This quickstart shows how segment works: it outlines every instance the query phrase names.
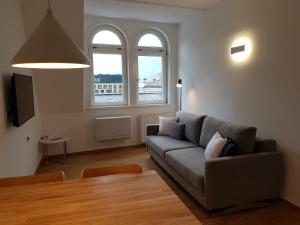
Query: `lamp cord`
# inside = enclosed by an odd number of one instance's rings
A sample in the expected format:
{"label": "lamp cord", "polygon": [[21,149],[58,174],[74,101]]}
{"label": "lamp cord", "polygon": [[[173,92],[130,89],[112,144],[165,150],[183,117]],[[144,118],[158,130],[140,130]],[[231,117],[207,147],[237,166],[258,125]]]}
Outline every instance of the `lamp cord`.
{"label": "lamp cord", "polygon": [[51,10],[51,0],[48,0],[48,9]]}

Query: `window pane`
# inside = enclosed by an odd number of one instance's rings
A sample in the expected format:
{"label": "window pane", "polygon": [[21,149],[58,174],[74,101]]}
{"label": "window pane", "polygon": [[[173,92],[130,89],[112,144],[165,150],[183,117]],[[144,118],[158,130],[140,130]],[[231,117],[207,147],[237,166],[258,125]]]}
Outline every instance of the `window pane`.
{"label": "window pane", "polygon": [[99,32],[94,36],[94,37],[92,41],[93,44],[113,45],[121,45],[121,41],[119,37],[116,34],[111,31],[107,30],[103,30]]}
{"label": "window pane", "polygon": [[163,80],[164,76],[163,69],[163,57],[159,56],[139,56],[138,59],[138,93],[139,91],[138,100],[141,101],[150,101],[155,102],[164,100],[163,91],[163,85],[164,81]]}
{"label": "window pane", "polygon": [[122,55],[118,54],[103,54],[93,53],[94,87],[94,99],[95,103],[107,104],[114,103],[123,103],[124,101],[123,84],[123,80]]}
{"label": "window pane", "polygon": [[146,34],[142,36],[139,41],[138,46],[143,47],[163,47],[161,40],[156,36],[153,34]]}

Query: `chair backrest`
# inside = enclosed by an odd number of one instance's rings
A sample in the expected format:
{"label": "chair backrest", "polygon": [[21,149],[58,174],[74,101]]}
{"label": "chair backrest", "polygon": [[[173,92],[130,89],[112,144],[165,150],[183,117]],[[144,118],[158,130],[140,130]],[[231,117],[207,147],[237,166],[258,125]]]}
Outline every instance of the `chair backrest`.
{"label": "chair backrest", "polygon": [[130,173],[142,173],[143,171],[143,169],[141,165],[136,163],[137,164],[133,164],[121,166],[117,166],[100,168],[93,168],[83,169],[81,172],[81,179],[86,178],[101,176],[117,174]]}
{"label": "chair backrest", "polygon": [[51,182],[60,181],[64,181],[65,179],[65,173],[61,171],[60,172],[46,173],[42,174],[38,174],[30,176],[13,177],[9,178],[4,178],[0,179],[0,187],[6,187],[22,185],[34,184],[41,183]]}

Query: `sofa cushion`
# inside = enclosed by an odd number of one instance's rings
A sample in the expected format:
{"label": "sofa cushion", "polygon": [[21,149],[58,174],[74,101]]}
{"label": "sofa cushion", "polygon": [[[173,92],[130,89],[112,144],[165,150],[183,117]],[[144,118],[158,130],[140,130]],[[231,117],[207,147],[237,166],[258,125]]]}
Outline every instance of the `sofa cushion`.
{"label": "sofa cushion", "polygon": [[218,131],[212,138],[208,144],[206,149],[205,150],[205,156],[206,160],[214,159],[215,158],[219,158],[221,155],[223,149],[227,142],[227,138],[223,138],[219,133]]}
{"label": "sofa cushion", "polygon": [[167,136],[147,136],[145,141],[148,146],[163,159],[165,158],[165,153],[171,150],[177,149],[181,149],[188,148],[196,147],[196,145],[190,142],[181,140],[177,140]]}
{"label": "sofa cushion", "polygon": [[178,118],[178,122],[185,124],[185,138],[190,141],[197,145],[198,145],[202,127],[205,116],[200,116],[185,112],[177,112],[176,115],[177,120]]}
{"label": "sofa cushion", "polygon": [[172,138],[179,140],[183,140],[184,138],[185,124],[180,123],[176,122],[173,122],[171,125],[170,132],[169,136]]}
{"label": "sofa cushion", "polygon": [[232,138],[228,137],[227,140],[227,142],[224,147],[221,154],[221,157],[230,157],[235,156],[238,151],[237,146],[236,144]]}
{"label": "sofa cushion", "polygon": [[243,126],[235,125],[231,123],[219,120],[213,117],[206,117],[204,121],[199,143],[201,147],[206,148],[207,145],[215,133],[218,132],[224,137],[228,137],[232,138],[235,142],[237,146],[238,150],[237,155],[243,154],[249,154],[254,152],[255,141],[256,133],[256,128],[252,127]]}
{"label": "sofa cushion", "polygon": [[177,150],[170,151],[165,154],[165,160],[168,165],[172,168],[197,190],[203,192],[204,184],[205,159],[204,153],[204,149],[200,147],[195,147],[197,148],[192,148]]}
{"label": "sofa cushion", "polygon": [[159,130],[158,135],[162,135],[169,136],[171,128],[172,123],[176,122],[176,118],[171,118],[167,117],[159,116]]}

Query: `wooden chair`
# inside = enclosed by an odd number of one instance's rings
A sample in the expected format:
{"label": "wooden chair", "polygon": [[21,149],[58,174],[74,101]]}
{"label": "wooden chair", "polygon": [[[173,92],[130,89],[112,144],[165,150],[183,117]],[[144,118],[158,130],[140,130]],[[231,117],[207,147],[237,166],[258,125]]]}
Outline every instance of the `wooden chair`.
{"label": "wooden chair", "polygon": [[46,173],[42,174],[38,174],[30,176],[13,177],[9,178],[4,178],[0,179],[0,187],[6,187],[24,185],[33,184],[51,182],[60,181],[64,181],[65,179],[65,173],[61,171],[61,172]]}
{"label": "wooden chair", "polygon": [[132,173],[142,173],[143,171],[143,169],[141,165],[139,164],[129,164],[131,165],[118,166],[99,168],[93,168],[83,169],[81,172],[81,179],[86,178],[101,176],[111,175],[115,174]]}

